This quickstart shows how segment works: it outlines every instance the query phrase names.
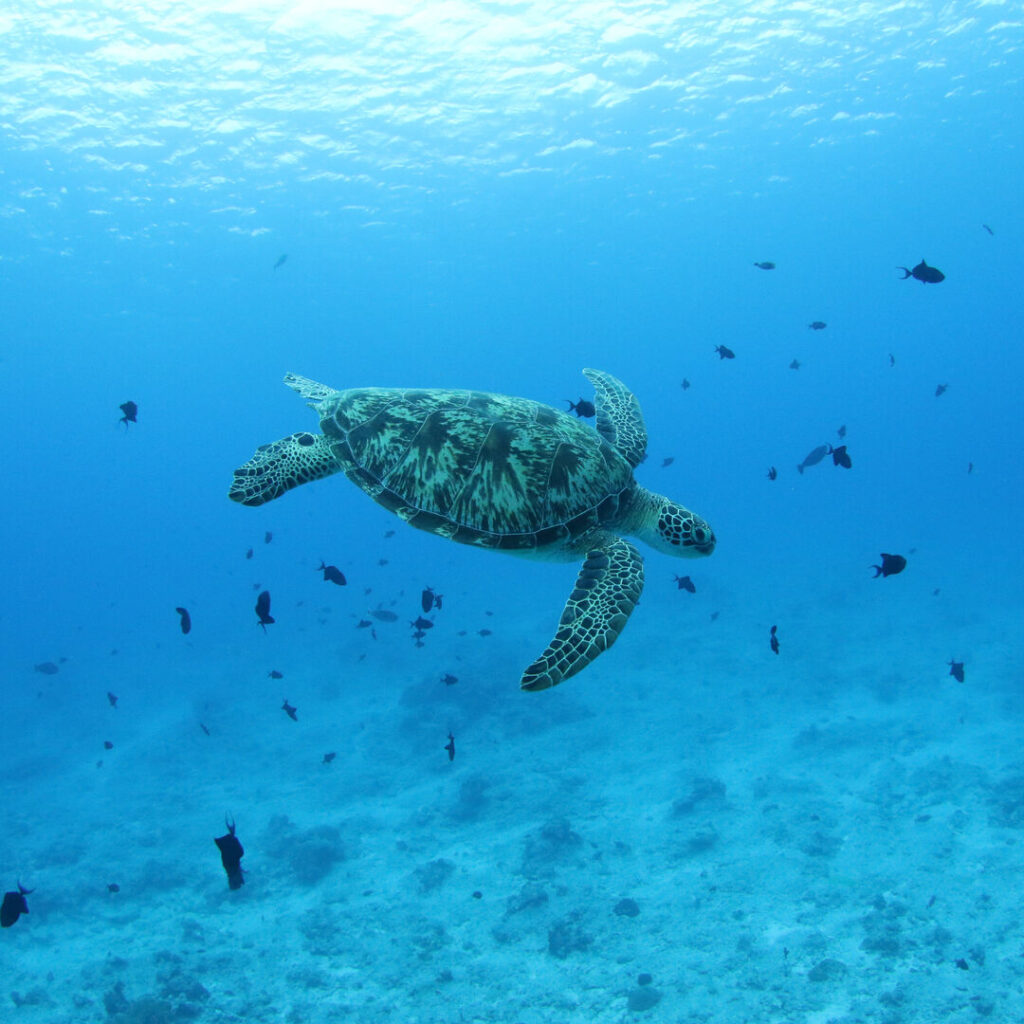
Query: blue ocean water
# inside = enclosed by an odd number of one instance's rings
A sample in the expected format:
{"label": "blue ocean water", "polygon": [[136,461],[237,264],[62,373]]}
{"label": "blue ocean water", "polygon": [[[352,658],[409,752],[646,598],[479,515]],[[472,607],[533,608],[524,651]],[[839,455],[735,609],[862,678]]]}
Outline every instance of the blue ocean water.
{"label": "blue ocean water", "polygon": [[[0,933],[2,1019],[29,1022],[299,1021],[504,1022],[908,1022],[1024,1019],[1021,846],[1024,835],[1024,546],[1021,541],[1022,97],[1024,22],[1019,5],[995,0],[856,4],[548,2],[6,0],[0,15],[0,294],[4,453],[0,888],[26,887],[29,911]],[[227,500],[232,473],[261,444],[316,425],[316,415],[280,382],[289,370],[333,386],[471,387],[553,404],[591,396],[585,365],[619,376],[639,398],[651,443],[636,479],[705,515],[719,539],[711,558],[682,562],[645,548],[646,589],[620,640],[581,674],[544,693],[520,693],[518,677],[552,636],[578,569],[465,548],[404,526],[338,474],[251,510]],[[237,823],[246,884],[230,891],[215,845],[227,815]],[[420,648],[409,635],[426,585],[445,595]],[[814,447],[844,443],[853,465],[796,467]],[[907,557],[902,574],[874,579],[882,551]],[[923,260],[945,272],[941,284],[901,278]],[[268,589],[276,623],[260,630],[252,605]],[[321,579],[321,559],[345,572],[344,589]]]}

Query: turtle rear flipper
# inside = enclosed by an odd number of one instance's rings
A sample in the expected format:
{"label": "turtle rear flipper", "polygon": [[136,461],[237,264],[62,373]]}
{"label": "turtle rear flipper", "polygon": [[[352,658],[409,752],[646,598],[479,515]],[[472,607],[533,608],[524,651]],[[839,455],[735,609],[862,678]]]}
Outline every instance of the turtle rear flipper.
{"label": "turtle rear flipper", "polygon": [[643,586],[643,561],[637,549],[626,540],[609,536],[607,542],[589,552],[580,570],[574,589],[565,606],[555,635],[542,655],[524,671],[520,684],[523,690],[542,690],[556,685],[582,670],[617,639],[639,599]]}
{"label": "turtle rear flipper", "polygon": [[234,471],[234,478],[228,496],[233,500],[247,506],[258,506],[270,501],[296,486],[328,476],[338,471],[339,467],[328,441],[323,435],[301,432],[260,447],[248,462]]}

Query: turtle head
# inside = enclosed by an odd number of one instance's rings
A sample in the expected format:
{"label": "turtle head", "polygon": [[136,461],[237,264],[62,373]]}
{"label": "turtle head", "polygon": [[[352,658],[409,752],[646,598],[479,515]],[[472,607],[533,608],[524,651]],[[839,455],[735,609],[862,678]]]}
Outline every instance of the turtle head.
{"label": "turtle head", "polygon": [[715,534],[707,522],[702,517],[669,498],[648,492],[642,513],[637,518],[636,536],[660,551],[679,557],[695,557],[712,554],[716,544]]}

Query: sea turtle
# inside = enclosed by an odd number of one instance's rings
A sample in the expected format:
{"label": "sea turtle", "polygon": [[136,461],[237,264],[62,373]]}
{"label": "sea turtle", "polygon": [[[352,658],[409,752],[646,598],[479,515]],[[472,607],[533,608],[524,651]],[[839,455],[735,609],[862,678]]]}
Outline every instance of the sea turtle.
{"label": "sea turtle", "polygon": [[547,560],[584,561],[554,636],[543,654],[524,671],[520,683],[523,690],[545,690],[576,674],[614,643],[639,599],[643,584],[642,557],[621,534],[631,535],[666,553],[684,558],[712,553],[716,536],[703,518],[673,501],[641,487],[632,471],[646,456],[646,431],[637,399],[618,379],[603,371],[584,369],[595,390],[596,430],[565,412],[525,398],[467,390],[383,388],[359,388],[337,391],[298,375],[288,374],[283,381],[307,400],[320,416],[321,434],[299,432],[259,448],[249,462],[235,470],[229,498],[247,506],[259,506],[304,483],[341,472],[381,505],[412,526],[462,543]]}

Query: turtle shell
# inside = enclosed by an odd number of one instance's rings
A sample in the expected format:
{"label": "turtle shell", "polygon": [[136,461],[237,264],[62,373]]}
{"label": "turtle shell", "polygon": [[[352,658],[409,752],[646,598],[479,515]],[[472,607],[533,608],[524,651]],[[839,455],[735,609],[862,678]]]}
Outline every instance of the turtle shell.
{"label": "turtle shell", "polygon": [[411,525],[463,543],[526,553],[545,553],[568,547],[591,530],[615,526],[636,491],[631,468],[619,452],[589,426],[547,405],[522,398],[471,391],[438,389],[420,390],[369,388],[338,391],[318,404],[323,431],[343,472],[373,499]]}

